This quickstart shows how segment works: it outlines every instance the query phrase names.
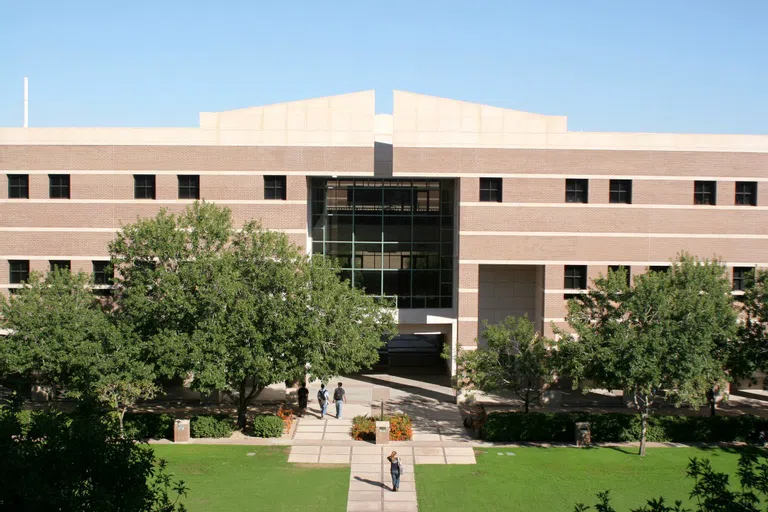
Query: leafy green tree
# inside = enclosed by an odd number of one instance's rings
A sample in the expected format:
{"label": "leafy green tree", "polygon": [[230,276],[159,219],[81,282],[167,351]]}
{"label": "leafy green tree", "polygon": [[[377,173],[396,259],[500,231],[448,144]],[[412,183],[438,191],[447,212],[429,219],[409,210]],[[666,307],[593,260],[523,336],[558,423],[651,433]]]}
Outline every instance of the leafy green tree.
{"label": "leafy green tree", "polygon": [[97,409],[78,408],[72,415],[66,415],[56,412],[33,412],[30,421],[25,421],[17,407],[2,407],[0,414],[0,509],[33,511],[70,510],[100,512],[181,512],[185,509],[178,499],[188,492],[183,481],[173,482],[166,470],[165,461],[157,460],[150,446],[122,436],[115,421]]}
{"label": "leafy green tree", "polygon": [[485,329],[482,336],[486,344],[480,344],[475,351],[460,351],[457,366],[461,369],[463,384],[468,383],[485,392],[509,391],[523,401],[525,412],[529,412],[530,404],[539,399],[547,385],[554,381],[555,369],[552,348],[552,342],[537,332],[533,324],[526,316],[520,317],[509,316],[497,324],[485,323]]}
{"label": "leafy green tree", "polygon": [[[768,460],[763,452],[752,450],[746,450],[741,453],[737,471],[741,486],[740,490],[730,489],[728,474],[714,472],[708,459],[690,459],[687,469],[687,476],[696,480],[690,495],[696,502],[694,509],[683,508],[681,500],[675,501],[674,505],[667,505],[663,497],[648,500],[644,506],[632,510],[638,512],[759,512],[768,510],[762,503],[768,495]],[[616,512],[610,503],[610,493],[605,491],[597,494],[598,502],[595,506],[596,512]],[[585,512],[592,509],[583,504],[577,504],[573,512]]]}
{"label": "leafy green tree", "polygon": [[234,228],[230,211],[207,203],[195,203],[179,216],[162,211],[155,218],[138,220],[135,224],[124,226],[110,248],[116,272],[118,315],[152,346],[161,373],[168,376],[192,375],[191,388],[203,392],[220,391],[231,396],[237,404],[239,427],[245,429],[247,408],[266,386],[292,379],[310,362],[313,374],[321,377],[357,370],[374,362],[383,338],[394,332],[394,322],[390,314],[370,297],[339,280],[337,268],[320,258],[311,260],[290,243],[284,234],[264,230],[257,223],[248,222],[240,229]]}
{"label": "leafy green tree", "polygon": [[718,354],[718,348],[734,338],[736,333],[736,316],[730,295],[730,287],[722,266],[716,261],[700,261],[684,253],[668,272],[652,272],[636,277],[632,287],[627,285],[626,275],[623,270],[598,278],[589,292],[569,302],[567,320],[577,337],[559,330],[559,355],[563,366],[574,379],[574,385],[587,382],[611,389],[621,389],[628,393],[641,418],[640,455],[645,455],[646,437],[649,416],[662,398],[677,405],[686,404],[694,407],[706,404],[706,392],[725,377],[724,365]]}
{"label": "leafy green tree", "polygon": [[739,335],[729,352],[730,360],[729,366],[734,379],[751,379],[757,371],[768,371],[768,271],[759,270],[748,278],[745,294],[741,297],[743,306]]}
{"label": "leafy green tree", "polygon": [[121,422],[126,409],[140,399],[152,397],[155,391],[153,365],[141,358],[141,345],[137,339],[117,327],[92,292],[89,277],[85,274],[72,274],[64,269],[45,274],[33,273],[24,287],[11,297],[0,302],[0,321],[8,333],[0,342],[0,368],[4,378],[20,378],[29,384],[35,384],[54,389],[62,389],[67,396],[81,400],[100,399],[119,411]]}

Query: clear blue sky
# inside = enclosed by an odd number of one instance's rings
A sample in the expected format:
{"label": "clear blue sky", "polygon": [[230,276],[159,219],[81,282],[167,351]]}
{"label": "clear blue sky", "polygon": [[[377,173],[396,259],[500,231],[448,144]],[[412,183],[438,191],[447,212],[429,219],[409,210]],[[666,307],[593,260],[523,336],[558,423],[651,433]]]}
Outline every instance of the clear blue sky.
{"label": "clear blue sky", "polygon": [[230,109],[376,88],[378,112],[391,112],[392,88],[547,114],[568,115],[570,130],[768,134],[768,0],[625,0],[467,1],[263,1],[139,0],[119,2],[100,0],[0,0],[0,126],[21,126],[23,76],[30,76],[30,126],[197,126],[197,112]]}

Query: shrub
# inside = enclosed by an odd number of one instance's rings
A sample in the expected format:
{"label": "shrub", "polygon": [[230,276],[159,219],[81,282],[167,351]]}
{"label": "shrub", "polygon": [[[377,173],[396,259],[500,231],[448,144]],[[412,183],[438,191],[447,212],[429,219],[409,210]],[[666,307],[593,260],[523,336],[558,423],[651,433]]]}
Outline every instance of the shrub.
{"label": "shrub", "polygon": [[174,418],[171,414],[147,413],[133,413],[127,412],[124,418],[124,426],[127,436],[139,439],[172,439],[173,433]]}
{"label": "shrub", "polygon": [[284,425],[283,419],[278,416],[272,415],[259,415],[253,418],[253,436],[265,438],[274,437],[279,437],[283,435]]}
{"label": "shrub", "polygon": [[371,441],[375,440],[375,421],[372,417],[360,415],[354,417],[350,434],[353,439],[358,440],[364,440]]}
{"label": "shrub", "polygon": [[192,418],[190,422],[191,433],[191,437],[196,438],[230,438],[235,428],[235,424],[233,418],[227,415],[200,415]]}
{"label": "shrub", "polygon": [[[615,413],[587,413],[583,412],[543,413],[496,412],[489,414],[483,426],[482,435],[484,440],[498,442],[574,442],[575,422],[590,422],[592,442],[627,442],[638,441],[641,427],[638,415]],[[768,420],[749,415],[735,417],[715,416],[686,416],[666,415],[664,416],[650,416],[648,424],[647,440],[654,442],[722,442],[747,441],[754,437],[758,431],[768,430]]]}
{"label": "shrub", "polygon": [[397,415],[393,416],[389,419],[390,425],[389,439],[393,441],[410,441],[412,438],[412,424],[410,419],[408,416],[403,414],[404,415]]}

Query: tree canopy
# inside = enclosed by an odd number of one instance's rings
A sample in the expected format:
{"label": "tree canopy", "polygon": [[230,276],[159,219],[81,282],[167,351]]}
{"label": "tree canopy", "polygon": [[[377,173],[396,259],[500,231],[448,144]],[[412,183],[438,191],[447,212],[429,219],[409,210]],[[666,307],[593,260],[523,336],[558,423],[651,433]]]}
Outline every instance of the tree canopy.
{"label": "tree canopy", "polygon": [[736,336],[736,316],[724,267],[718,261],[700,261],[684,253],[668,272],[651,272],[635,277],[633,286],[628,286],[624,269],[595,280],[593,288],[569,302],[567,320],[577,336],[559,330],[561,359],[576,384],[590,381],[599,386],[626,391],[642,419],[640,454],[644,455],[648,416],[661,399],[680,405],[699,406],[706,402],[706,396],[713,384],[725,378],[725,368],[719,351]]}
{"label": "tree canopy", "polygon": [[322,258],[310,259],[291,244],[285,234],[262,229],[258,223],[248,222],[239,229],[235,228],[229,211],[208,203],[196,203],[178,216],[162,211],[155,218],[141,220],[122,228],[110,249],[116,275],[118,315],[133,326],[138,335],[150,341],[161,373],[168,375],[192,375],[192,388],[203,392],[220,391],[233,396],[238,404],[238,425],[245,427],[247,406],[266,386],[302,375],[306,364],[310,363],[313,375],[321,378],[366,367],[375,362],[382,341],[394,333],[395,325],[391,313],[362,291],[351,288],[348,282],[340,281],[338,269]]}

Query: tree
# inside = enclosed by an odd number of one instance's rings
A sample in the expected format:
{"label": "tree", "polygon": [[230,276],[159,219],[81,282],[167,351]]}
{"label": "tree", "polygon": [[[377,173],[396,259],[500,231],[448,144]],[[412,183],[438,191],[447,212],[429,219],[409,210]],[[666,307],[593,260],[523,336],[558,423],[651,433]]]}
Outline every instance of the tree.
{"label": "tree", "polygon": [[[768,460],[764,454],[753,450],[744,450],[740,456],[737,473],[741,486],[741,490],[732,490],[729,486],[729,475],[725,473],[718,473],[713,470],[709,460],[690,459],[687,469],[687,476],[695,480],[694,488],[689,495],[696,500],[695,512],[757,512],[768,510],[760,505],[768,493]],[[635,512],[691,512],[691,509],[683,508],[682,501],[678,500],[672,505],[667,505],[664,498],[648,500],[645,506],[632,510]],[[598,502],[594,508],[599,512],[616,512],[610,503],[610,493],[605,491],[597,494]],[[586,512],[592,508],[583,504],[576,504],[574,512]]]}
{"label": "tree", "polygon": [[165,462],[157,460],[149,445],[122,436],[116,422],[96,409],[91,409],[81,406],[71,415],[54,412],[34,412],[27,423],[17,407],[0,407],[0,509],[33,511],[70,510],[101,512],[181,512],[185,510],[178,500],[188,492],[183,481],[174,482],[167,473]]}
{"label": "tree", "polygon": [[756,372],[768,370],[768,271],[758,269],[748,280],[745,293],[742,298],[742,322],[739,328],[739,335],[733,344],[732,349],[729,353],[731,373],[734,379],[751,379]]}
{"label": "tree", "polygon": [[126,409],[140,399],[152,397],[155,391],[153,366],[142,358],[142,347],[137,339],[115,325],[99,300],[92,294],[90,277],[83,273],[73,274],[65,270],[56,270],[46,274],[33,273],[17,294],[0,302],[0,314],[3,328],[9,332],[0,342],[0,369],[4,378],[19,377],[29,384],[37,384],[53,389],[61,389],[70,397],[82,400],[99,399],[120,411],[121,424]]}
{"label": "tree", "polygon": [[124,226],[110,248],[116,272],[118,316],[133,326],[135,332],[154,347],[154,358],[164,376],[192,375],[192,389],[204,392],[219,391],[231,396],[237,404],[239,427],[245,429],[247,408],[266,386],[293,378],[310,362],[314,375],[325,377],[343,371],[355,371],[374,362],[383,338],[394,332],[394,322],[390,314],[369,297],[339,279],[337,268],[320,258],[311,260],[290,243],[284,234],[263,230],[257,223],[249,222],[237,230],[233,225],[230,211],[207,203],[195,203],[179,216],[162,211],[155,218],[138,220],[135,224]]}
{"label": "tree", "polygon": [[539,399],[547,384],[551,383],[555,377],[553,361],[552,342],[537,332],[533,324],[526,316],[520,317],[509,316],[497,324],[484,323],[486,328],[482,335],[486,343],[473,351],[461,351],[457,364],[463,373],[464,380],[484,391],[510,391],[524,402],[525,413],[529,412],[530,404]]}
{"label": "tree", "polygon": [[652,272],[636,277],[632,287],[628,286],[624,269],[596,279],[590,292],[569,301],[567,320],[577,337],[556,329],[562,339],[559,345],[560,358],[564,367],[574,379],[574,385],[588,381],[610,389],[621,389],[628,393],[641,418],[640,455],[645,455],[646,436],[649,416],[662,398],[678,405],[687,404],[695,408],[706,403],[706,392],[725,377],[724,366],[717,349],[735,336],[736,326],[729,285],[721,265],[715,261],[700,261],[684,253],[668,272]]}

